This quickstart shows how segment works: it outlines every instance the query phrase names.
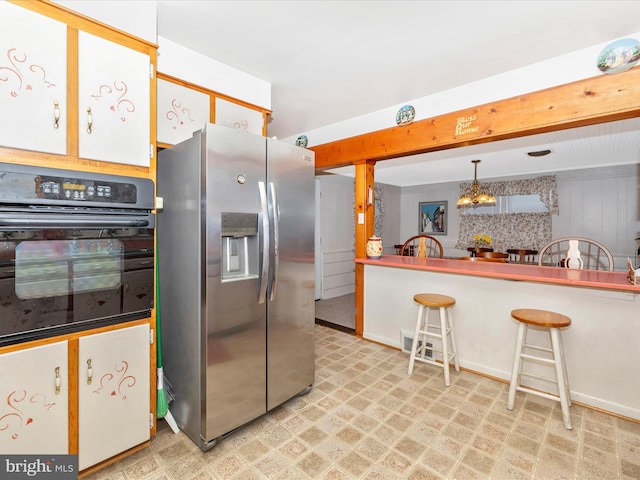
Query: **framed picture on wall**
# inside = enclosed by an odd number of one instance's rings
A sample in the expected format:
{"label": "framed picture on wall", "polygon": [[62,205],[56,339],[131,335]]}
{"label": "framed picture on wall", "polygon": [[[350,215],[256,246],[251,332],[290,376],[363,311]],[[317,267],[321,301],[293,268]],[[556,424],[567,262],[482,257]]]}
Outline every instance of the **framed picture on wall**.
{"label": "framed picture on wall", "polygon": [[434,201],[430,202],[419,202],[419,224],[418,229],[419,233],[423,233],[431,235],[446,235],[448,224],[447,218],[448,210],[447,201]]}

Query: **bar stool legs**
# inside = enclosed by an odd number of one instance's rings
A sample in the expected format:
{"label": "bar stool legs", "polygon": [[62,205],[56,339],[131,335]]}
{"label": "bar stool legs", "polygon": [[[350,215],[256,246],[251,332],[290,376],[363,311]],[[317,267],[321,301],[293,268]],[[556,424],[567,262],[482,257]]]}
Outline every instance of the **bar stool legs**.
{"label": "bar stool legs", "polygon": [[[432,294],[415,294],[414,300],[419,306],[410,356],[408,371],[409,376],[413,373],[415,360],[441,367],[444,371],[444,381],[446,386],[450,386],[450,377],[449,364],[453,359],[455,371],[460,371],[451,312],[451,308],[455,303],[455,299],[446,295]],[[439,351],[432,347],[427,348],[427,338],[435,338],[441,340],[442,365],[426,357],[426,350]],[[429,325],[429,312],[431,308],[439,308],[439,325]],[[440,331],[438,333],[431,330]],[[449,350],[449,341],[451,345]]]}
{"label": "bar stool legs", "polygon": [[[513,410],[515,402],[516,391],[521,391],[547,398],[560,402],[565,429],[572,430],[570,419],[569,408],[571,404],[568,378],[561,337],[559,328],[566,327],[572,323],[570,318],[553,312],[531,309],[518,309],[511,312],[512,317],[519,321],[512,373],[508,396],[507,409]],[[525,360],[548,365],[554,367],[555,379],[558,389],[558,395],[550,394],[529,388],[521,385],[521,377],[524,375],[549,381],[553,380],[533,374],[523,373],[523,366]],[[539,327],[548,328],[550,339],[551,348],[539,345],[527,343],[527,336],[529,325]],[[525,352],[534,350],[550,353],[552,358],[539,357]]]}

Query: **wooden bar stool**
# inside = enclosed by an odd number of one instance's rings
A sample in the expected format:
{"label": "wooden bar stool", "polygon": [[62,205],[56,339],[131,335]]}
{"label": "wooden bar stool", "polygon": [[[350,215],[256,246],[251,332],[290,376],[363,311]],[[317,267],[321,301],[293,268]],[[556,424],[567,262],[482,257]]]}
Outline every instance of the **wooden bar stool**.
{"label": "wooden bar stool", "polygon": [[[570,421],[569,408],[571,404],[569,385],[560,332],[560,328],[568,327],[571,323],[571,319],[564,315],[549,311],[534,309],[516,309],[511,311],[511,316],[519,322],[515,352],[507,406],[510,411],[514,409],[516,390],[555,400],[560,402],[564,424],[567,429],[571,430],[572,426]],[[520,384],[522,375],[540,379],[551,382],[556,383],[559,394],[555,395],[525,387]],[[530,373],[522,372],[524,361],[530,361],[555,367],[555,380]],[[529,326],[549,329],[551,347],[527,343],[527,335]],[[551,354],[551,358],[541,357],[526,352],[527,349],[542,351]]]}
{"label": "wooden bar stool", "polygon": [[[460,371],[453,327],[451,309],[455,304],[456,300],[450,296],[428,293],[423,293],[414,295],[414,301],[419,304],[419,308],[417,317],[408,370],[408,375],[412,374],[415,360],[444,368],[445,385],[450,386],[449,364],[453,359],[456,372]],[[439,308],[440,325],[429,325],[429,311],[433,308]],[[442,365],[426,357],[426,350],[442,353]],[[427,337],[439,338],[441,342],[441,351],[431,347],[427,347]],[[448,344],[450,340],[451,346],[450,351]],[[438,333],[430,330],[440,331]]]}

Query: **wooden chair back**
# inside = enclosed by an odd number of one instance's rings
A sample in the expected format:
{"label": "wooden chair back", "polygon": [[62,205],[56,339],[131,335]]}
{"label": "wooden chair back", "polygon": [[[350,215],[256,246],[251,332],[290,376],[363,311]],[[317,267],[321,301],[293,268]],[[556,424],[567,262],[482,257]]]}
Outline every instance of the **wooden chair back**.
{"label": "wooden chair back", "polygon": [[404,256],[425,257],[430,257],[443,258],[443,248],[440,242],[434,237],[427,235],[416,235],[405,241],[400,251],[400,255]]}
{"label": "wooden chair back", "polygon": [[508,249],[507,252],[509,255],[508,259],[509,263],[533,264],[537,264],[537,257],[538,251],[531,249]]}
{"label": "wooden chair back", "polygon": [[601,270],[610,271],[614,271],[614,262],[613,257],[607,248],[595,240],[579,237],[564,237],[553,240],[540,250],[538,261],[538,265],[543,266],[553,266],[578,269]]}

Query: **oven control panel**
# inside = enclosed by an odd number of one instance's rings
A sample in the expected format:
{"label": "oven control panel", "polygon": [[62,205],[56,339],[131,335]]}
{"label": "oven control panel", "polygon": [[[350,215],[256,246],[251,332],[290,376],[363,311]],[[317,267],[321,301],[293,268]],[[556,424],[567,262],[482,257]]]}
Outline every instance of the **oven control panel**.
{"label": "oven control panel", "polygon": [[99,183],[85,180],[81,181],[76,179],[43,177],[38,177],[35,182],[38,195],[42,198],[57,199],[65,198],[65,200],[78,201],[92,200],[105,201],[115,201],[128,203],[135,202],[135,186],[128,184]]}
{"label": "oven control panel", "polygon": [[72,205],[84,204],[88,206],[107,206],[111,208],[115,206],[142,208],[153,208],[153,182],[149,179],[83,172],[61,170],[15,165],[0,164],[0,204],[13,203],[19,203],[35,205]]}

